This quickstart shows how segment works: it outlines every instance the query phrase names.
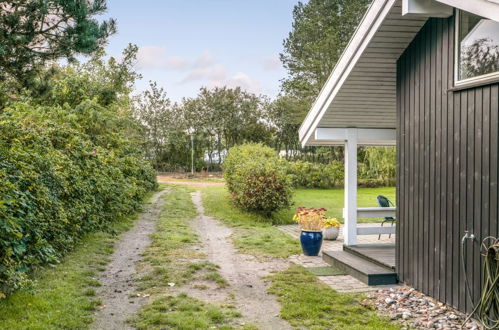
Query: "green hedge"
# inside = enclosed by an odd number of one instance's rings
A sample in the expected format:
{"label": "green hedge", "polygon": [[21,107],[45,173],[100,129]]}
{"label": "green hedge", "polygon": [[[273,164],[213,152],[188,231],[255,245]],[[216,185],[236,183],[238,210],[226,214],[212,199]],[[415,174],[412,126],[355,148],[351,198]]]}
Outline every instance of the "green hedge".
{"label": "green hedge", "polygon": [[327,165],[302,161],[295,161],[293,162],[289,162],[288,169],[288,174],[289,174],[294,187],[309,188],[331,188],[341,186],[344,179],[344,166],[342,162],[335,161]]}
{"label": "green hedge", "polygon": [[[334,161],[329,164],[323,164],[300,161],[293,161],[288,163],[288,173],[294,187],[301,188],[321,188],[326,189],[328,188],[343,187],[344,179],[344,162]],[[381,168],[381,165],[376,166],[368,166],[364,164],[359,164],[358,179],[359,186],[364,187],[376,187],[391,186],[395,185],[395,160],[388,159],[381,159],[379,164],[389,164]]]}
{"label": "green hedge", "polygon": [[292,194],[291,187],[291,183],[287,174],[287,165],[285,161],[280,159],[274,150],[261,144],[245,144],[230,149],[224,163],[224,177],[226,181],[228,189],[235,203],[241,208],[249,211],[258,212],[268,216],[273,212],[290,206]]}
{"label": "green hedge", "polygon": [[145,193],[156,187],[155,174],[149,164],[143,160],[138,141],[134,137],[134,122],[115,108],[101,106],[95,101],[85,101],[77,106],[39,106],[26,103],[18,103],[0,113],[0,228],[0,296],[27,284],[29,271],[38,265],[58,262],[62,255],[70,250],[85,233],[106,228],[107,224],[139,209]]}

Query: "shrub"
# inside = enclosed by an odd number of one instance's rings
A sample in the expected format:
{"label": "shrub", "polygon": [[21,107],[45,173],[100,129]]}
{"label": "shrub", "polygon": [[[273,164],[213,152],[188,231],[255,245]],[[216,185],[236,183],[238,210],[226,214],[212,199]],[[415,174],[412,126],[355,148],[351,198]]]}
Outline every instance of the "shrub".
{"label": "shrub", "polygon": [[280,159],[274,150],[260,144],[245,144],[245,145],[234,147],[230,149],[224,163],[224,175],[228,189],[235,203],[241,208],[250,211],[261,213],[268,216],[273,212],[290,206],[292,194],[290,181],[286,172],[287,168],[286,162]]}
{"label": "shrub", "polygon": [[329,164],[322,164],[303,161],[295,161],[293,162],[289,162],[288,168],[288,172],[294,187],[313,188],[334,188],[342,185],[344,177],[344,166],[342,162],[334,161]]}
{"label": "shrub", "polygon": [[113,107],[104,107],[93,101],[85,101],[77,106],[38,106],[26,103],[18,103],[3,111],[0,116],[0,296],[11,292],[27,283],[27,275],[34,267],[46,263],[55,263],[78,242],[85,233],[106,228],[110,222],[139,210],[144,194],[156,186],[154,170],[143,159],[139,143],[133,137],[133,122],[125,115],[121,115]]}
{"label": "shrub", "polygon": [[[339,161],[334,161],[328,164],[314,163],[302,161],[289,162],[288,171],[293,187],[308,188],[318,188],[325,189],[339,187],[343,187],[344,177],[344,163]],[[376,152],[366,153],[372,158],[371,153],[380,159],[364,160],[367,164],[363,163],[359,163],[358,178],[358,183],[360,187],[370,187],[391,186],[395,185],[395,161],[392,156],[393,151],[387,148],[388,152],[380,152],[372,148]]]}
{"label": "shrub", "polygon": [[391,186],[395,185],[396,167],[396,149],[393,147],[365,147],[363,150],[363,157],[359,157],[359,177],[362,185],[366,187],[383,186]]}

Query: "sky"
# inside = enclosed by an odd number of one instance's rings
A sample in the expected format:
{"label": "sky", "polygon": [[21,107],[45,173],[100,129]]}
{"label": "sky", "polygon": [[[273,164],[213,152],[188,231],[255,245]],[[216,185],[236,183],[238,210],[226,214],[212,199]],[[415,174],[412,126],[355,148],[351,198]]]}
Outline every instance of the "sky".
{"label": "sky", "polygon": [[210,88],[218,86],[240,87],[250,92],[274,97],[279,93],[280,80],[285,77],[286,73],[279,60],[279,54],[283,49],[282,43],[292,28],[292,10],[299,0],[144,0],[140,1],[124,0],[107,0],[108,8],[107,16],[117,20],[118,33],[110,37],[106,52],[112,56],[118,56],[130,42],[139,46],[137,70],[144,77],[136,85],[137,93],[148,88],[149,81],[155,81],[167,91],[169,97],[174,101],[178,101],[185,97],[195,97],[202,85]]}

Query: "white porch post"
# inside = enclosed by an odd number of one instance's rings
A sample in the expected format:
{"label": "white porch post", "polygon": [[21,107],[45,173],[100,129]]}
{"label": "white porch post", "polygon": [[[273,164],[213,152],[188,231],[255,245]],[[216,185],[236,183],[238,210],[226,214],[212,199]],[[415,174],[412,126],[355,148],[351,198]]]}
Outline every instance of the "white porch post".
{"label": "white porch post", "polygon": [[344,226],[344,244],[348,246],[357,244],[357,156],[358,134],[357,129],[352,128],[346,130],[345,158],[344,205],[344,217],[345,221]]}

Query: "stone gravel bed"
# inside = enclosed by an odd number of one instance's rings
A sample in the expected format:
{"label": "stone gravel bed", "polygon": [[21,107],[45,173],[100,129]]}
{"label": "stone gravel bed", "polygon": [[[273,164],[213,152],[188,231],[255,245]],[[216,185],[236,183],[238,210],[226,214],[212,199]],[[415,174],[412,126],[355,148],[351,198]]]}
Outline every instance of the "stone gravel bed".
{"label": "stone gravel bed", "polygon": [[403,329],[480,329],[478,323],[472,319],[463,326],[466,316],[462,313],[432,298],[427,296],[411,287],[403,286],[404,287],[393,288],[371,292],[363,302],[366,305],[372,306],[382,314],[388,316],[390,319],[400,321],[403,325]]}

